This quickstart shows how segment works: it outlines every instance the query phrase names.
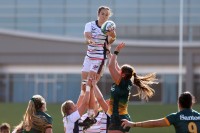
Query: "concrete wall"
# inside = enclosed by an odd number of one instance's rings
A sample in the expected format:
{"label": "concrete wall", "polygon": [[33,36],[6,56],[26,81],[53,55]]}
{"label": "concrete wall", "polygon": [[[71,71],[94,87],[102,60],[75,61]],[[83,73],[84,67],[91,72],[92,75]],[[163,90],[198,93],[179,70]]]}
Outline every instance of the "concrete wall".
{"label": "concrete wall", "polygon": [[[168,40],[178,40],[179,36],[179,25],[174,25],[174,24],[172,25],[154,25],[148,26],[150,25],[143,26],[145,25],[139,26],[140,25],[130,26],[118,26],[117,29],[117,33],[118,37],[125,38],[133,38],[131,39],[137,38],[141,38],[141,39],[145,38],[148,39],[146,38],[157,40],[155,39],[163,40],[161,39]],[[193,40],[200,40],[200,26],[192,26],[184,25],[183,28],[183,36],[184,40],[190,41]]]}

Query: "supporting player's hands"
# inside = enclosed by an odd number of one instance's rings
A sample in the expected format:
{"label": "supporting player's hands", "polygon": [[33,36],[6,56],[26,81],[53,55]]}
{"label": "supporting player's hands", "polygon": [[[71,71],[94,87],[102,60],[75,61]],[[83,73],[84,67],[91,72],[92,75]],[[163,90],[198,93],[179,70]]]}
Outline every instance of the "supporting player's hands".
{"label": "supporting player's hands", "polygon": [[129,121],[125,119],[120,120],[122,121],[122,122],[121,126],[125,129],[127,127],[134,127],[133,124],[134,126],[134,122]]}
{"label": "supporting player's hands", "polygon": [[92,80],[92,85],[93,87],[97,85],[97,80],[95,79]]}
{"label": "supporting player's hands", "polygon": [[97,82],[97,74],[93,73],[92,72],[89,76],[88,83],[89,86],[91,86],[95,83],[92,82]]}
{"label": "supporting player's hands", "polygon": [[120,52],[120,50],[124,48],[125,47],[125,43],[123,42],[119,44],[118,45],[115,49],[115,51]]}

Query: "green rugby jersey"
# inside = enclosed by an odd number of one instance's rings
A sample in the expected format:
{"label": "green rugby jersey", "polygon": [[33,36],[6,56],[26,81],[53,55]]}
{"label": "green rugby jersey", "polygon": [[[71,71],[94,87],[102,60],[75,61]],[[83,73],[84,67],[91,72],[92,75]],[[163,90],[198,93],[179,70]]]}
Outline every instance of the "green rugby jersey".
{"label": "green rugby jersey", "polygon": [[110,100],[110,104],[108,112],[108,114],[112,115],[113,114],[121,115],[128,114],[127,107],[128,107],[128,103],[130,94],[130,91],[132,87],[132,83],[131,80],[125,80],[122,78],[118,86],[116,83],[113,83],[110,91],[111,95]]}
{"label": "green rugby jersey", "polygon": [[[44,112],[40,111],[37,111],[36,114],[38,116],[41,118],[46,120],[48,124],[46,127],[49,128],[47,127],[52,127],[52,117],[48,114]],[[34,128],[30,128],[32,129],[29,131],[25,131],[25,130],[21,133],[42,133],[42,132]]]}
{"label": "green rugby jersey", "polygon": [[165,119],[168,125],[173,125],[175,127],[176,133],[200,133],[200,113],[199,113],[196,111],[192,109],[185,109],[181,111],[176,113],[172,113],[167,116],[166,117]]}

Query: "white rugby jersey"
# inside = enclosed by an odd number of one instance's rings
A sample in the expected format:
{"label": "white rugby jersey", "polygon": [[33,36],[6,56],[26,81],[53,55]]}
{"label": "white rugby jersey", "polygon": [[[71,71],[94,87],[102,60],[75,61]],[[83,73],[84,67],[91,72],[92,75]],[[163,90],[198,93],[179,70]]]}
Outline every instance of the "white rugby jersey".
{"label": "white rugby jersey", "polygon": [[[84,133],[107,133],[107,126],[109,119],[107,118],[109,118],[107,114],[103,112],[99,112],[96,118],[94,118],[98,121],[96,123],[91,126],[91,127],[84,131]],[[79,122],[83,122],[87,117],[88,116],[87,113],[85,114],[80,118],[82,119],[79,119]],[[83,133],[83,128],[81,127],[79,127],[79,133]]]}
{"label": "white rugby jersey", "polygon": [[101,27],[98,26],[98,21],[96,20],[97,21],[93,21],[86,23],[84,33],[87,32],[91,32],[92,34],[92,38],[95,42],[95,44],[88,44],[87,56],[91,59],[96,60],[101,60],[106,59],[106,50],[105,46],[107,45],[107,35],[106,35],[101,31]]}
{"label": "white rugby jersey", "polygon": [[74,130],[76,121],[81,117],[78,111],[78,110],[74,112],[68,116],[64,117],[63,120],[64,126],[66,130],[66,132],[64,133],[74,133],[75,131]]}

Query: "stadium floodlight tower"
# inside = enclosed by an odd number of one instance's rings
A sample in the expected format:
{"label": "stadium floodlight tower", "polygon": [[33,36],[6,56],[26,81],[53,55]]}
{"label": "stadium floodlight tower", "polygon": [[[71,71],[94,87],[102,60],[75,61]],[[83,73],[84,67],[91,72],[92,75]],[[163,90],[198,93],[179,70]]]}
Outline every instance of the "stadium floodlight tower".
{"label": "stadium floodlight tower", "polygon": [[178,94],[179,96],[182,92],[182,85],[183,69],[183,0],[180,0],[180,7],[179,22],[179,81]]}

